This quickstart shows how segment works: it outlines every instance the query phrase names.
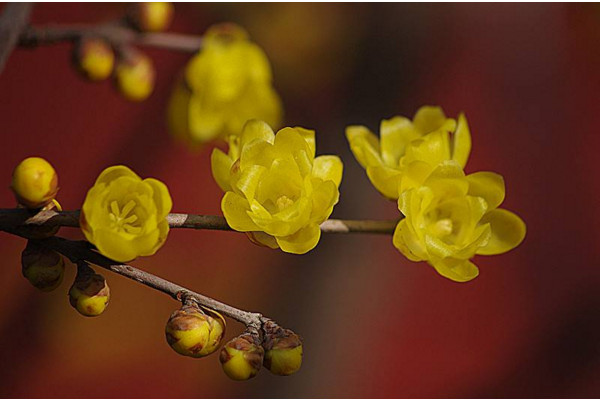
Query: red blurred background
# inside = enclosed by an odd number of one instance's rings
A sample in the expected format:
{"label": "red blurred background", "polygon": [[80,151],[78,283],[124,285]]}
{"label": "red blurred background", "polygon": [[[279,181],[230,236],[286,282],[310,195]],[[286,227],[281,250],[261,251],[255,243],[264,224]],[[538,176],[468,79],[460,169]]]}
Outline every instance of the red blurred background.
{"label": "red blurred background", "polygon": [[[165,344],[164,323],[177,304],[166,296],[107,272],[113,301],[103,316],[87,320],[71,309],[65,296],[75,271],[69,268],[62,286],[51,294],[38,293],[19,273],[23,239],[0,233],[0,360],[0,397],[598,397],[600,393],[600,214],[598,210],[600,126],[600,9],[597,5],[487,4],[351,4],[177,4],[172,31],[201,34],[213,23],[231,21],[243,24],[272,60],[276,86],[284,100],[287,125],[300,125],[317,129],[318,153],[339,153],[346,166],[340,201],[333,218],[396,218],[396,205],[380,197],[352,156],[343,135],[345,125],[361,123],[376,130],[381,118],[413,114],[422,104],[442,105],[449,115],[467,112],[474,145],[467,171],[492,170],[503,174],[508,185],[505,207],[521,214],[529,230],[523,245],[502,256],[476,258],[481,276],[466,285],[443,279],[424,263],[410,263],[392,246],[390,237],[367,235],[324,236],[316,249],[302,257],[254,246],[242,234],[173,230],[165,246],[155,256],[138,260],[135,265],[241,308],[260,311],[304,336],[304,366],[296,375],[282,379],[263,371],[255,379],[237,384],[221,373],[217,355],[198,360],[180,357]],[[210,174],[210,146],[193,152],[171,140],[165,128],[165,108],[173,80],[190,55],[146,48],[155,63],[159,76],[154,94],[144,103],[130,103],[120,97],[110,83],[87,84],[70,68],[70,44],[15,50],[0,78],[0,114],[2,141],[0,164],[0,207],[15,204],[8,187],[13,167],[25,157],[39,154],[52,162],[60,175],[60,201],[65,209],[77,209],[101,169],[122,162],[144,177],[153,176],[167,183],[174,200],[174,212],[218,214],[221,193]],[[33,24],[97,22],[123,15],[124,4],[37,4],[32,15]],[[226,338],[236,336],[243,328],[231,320]],[[62,228],[61,236],[79,237],[77,230]]]}

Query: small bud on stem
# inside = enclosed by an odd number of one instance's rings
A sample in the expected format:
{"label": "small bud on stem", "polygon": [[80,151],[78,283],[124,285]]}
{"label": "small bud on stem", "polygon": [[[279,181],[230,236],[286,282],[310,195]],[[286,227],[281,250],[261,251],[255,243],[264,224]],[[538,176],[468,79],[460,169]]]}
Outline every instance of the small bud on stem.
{"label": "small bud on stem", "polygon": [[38,157],[29,157],[24,160],[17,166],[13,172],[11,187],[19,204],[31,209],[41,208],[52,202],[58,191],[58,177],[52,165],[42,158]]}
{"label": "small bud on stem", "polygon": [[73,54],[75,64],[78,70],[83,76],[91,81],[98,81],[106,79],[110,76],[113,70],[115,56],[113,51],[111,45],[101,38],[93,37],[82,37],[76,43]]}
{"label": "small bud on stem", "polygon": [[211,315],[207,315],[195,304],[189,303],[173,313],[168,320],[165,331],[167,341],[173,350],[182,355],[197,358],[206,356],[216,351],[225,333],[225,321],[219,313],[211,310]]}
{"label": "small bud on stem", "polygon": [[64,274],[64,261],[61,255],[51,250],[45,248],[33,242],[29,241],[26,247],[22,253],[21,262],[22,260],[22,274],[33,286],[42,291],[47,292],[51,291],[57,288],[63,280]]}
{"label": "small bud on stem", "polygon": [[90,317],[97,316],[103,313],[109,303],[110,295],[110,291],[105,279],[102,275],[95,273],[86,263],[78,265],[78,272],[74,282],[69,292],[69,299],[70,303],[81,315]]}
{"label": "small bud on stem", "polygon": [[244,333],[228,342],[221,351],[219,359],[222,365],[223,370],[228,377],[234,380],[246,380],[256,376],[260,369],[263,361],[264,351],[262,347],[256,343],[255,337],[248,333]]}
{"label": "small bud on stem", "polygon": [[264,328],[266,332],[263,345],[265,351],[264,366],[276,375],[290,375],[298,371],[301,367],[303,351],[302,341],[300,337],[292,331],[288,329],[283,329],[273,322],[269,321]]}

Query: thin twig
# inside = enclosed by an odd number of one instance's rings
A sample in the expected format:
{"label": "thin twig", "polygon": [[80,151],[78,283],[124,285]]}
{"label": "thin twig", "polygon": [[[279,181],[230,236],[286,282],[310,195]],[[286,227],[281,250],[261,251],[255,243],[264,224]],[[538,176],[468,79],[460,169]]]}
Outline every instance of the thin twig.
{"label": "thin twig", "polygon": [[[248,312],[223,303],[212,298],[193,291],[177,284],[127,264],[118,263],[94,251],[86,241],[75,241],[55,236],[35,241],[41,245],[60,253],[76,264],[87,262],[116,273],[151,288],[164,293],[181,302],[192,299],[199,304],[240,322],[261,332],[262,324],[269,319],[256,312]],[[7,231],[20,236],[17,232]]]}
{"label": "thin twig", "polygon": [[26,47],[34,47],[64,42],[71,42],[85,36],[101,37],[116,46],[127,44],[133,44],[143,46],[160,48],[189,53],[197,52],[202,47],[202,40],[200,36],[173,33],[143,33],[117,23],[109,23],[98,25],[87,25],[83,24],[71,25],[51,25],[40,27],[29,27],[20,35],[19,44]]}
{"label": "thin twig", "polygon": [[[79,210],[57,212],[53,210],[39,212],[35,214],[25,209],[0,209],[0,231],[3,227],[14,228],[21,226],[41,226],[50,227],[54,226],[79,227]],[[326,233],[359,233],[392,234],[398,222],[397,220],[353,220],[331,219],[321,223],[321,232]],[[221,230],[232,231],[224,217],[220,216],[188,214],[173,214],[168,215],[167,219],[171,228],[181,228],[211,230]]]}
{"label": "thin twig", "polygon": [[5,6],[3,14],[0,17],[0,71],[1,73],[10,54],[18,42],[19,36],[28,22],[32,6],[32,3],[10,3]]}

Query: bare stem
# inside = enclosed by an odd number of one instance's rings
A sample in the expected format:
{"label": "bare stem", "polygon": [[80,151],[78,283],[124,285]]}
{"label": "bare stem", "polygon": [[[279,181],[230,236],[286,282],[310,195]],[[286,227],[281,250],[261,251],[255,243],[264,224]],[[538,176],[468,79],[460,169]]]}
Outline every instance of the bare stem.
{"label": "bare stem", "polygon": [[0,17],[0,71],[1,73],[10,54],[18,42],[19,36],[28,22],[32,6],[31,3],[10,3],[5,6],[3,14]]}
{"label": "bare stem", "polygon": [[142,33],[118,23],[108,23],[99,25],[87,25],[83,24],[71,25],[51,25],[40,27],[29,27],[20,35],[19,42],[20,46],[33,47],[63,42],[71,42],[85,36],[101,37],[116,46],[127,44],[133,44],[142,46],[153,47],[191,53],[197,52],[201,48],[202,38],[198,36],[173,33]]}
{"label": "bare stem", "polygon": [[[76,264],[87,262],[116,273],[156,290],[160,291],[181,302],[192,299],[199,304],[240,322],[260,332],[263,323],[269,320],[259,313],[244,311],[216,300],[212,298],[193,291],[184,287],[130,265],[118,263],[104,256],[93,250],[87,241],[74,241],[58,237],[51,237],[44,239],[36,240],[39,244],[62,254]],[[18,233],[8,231],[9,233],[18,234]]]}
{"label": "bare stem", "polygon": [[[79,210],[57,212],[53,210],[43,211],[36,214],[24,209],[0,209],[0,230],[6,227],[13,229],[22,226],[38,226],[51,227],[55,226],[74,227],[79,227]],[[359,233],[392,234],[398,222],[397,220],[353,220],[331,219],[321,223],[321,232],[326,233]],[[233,231],[222,216],[187,214],[178,214],[172,213],[167,216],[170,228],[179,228]]]}

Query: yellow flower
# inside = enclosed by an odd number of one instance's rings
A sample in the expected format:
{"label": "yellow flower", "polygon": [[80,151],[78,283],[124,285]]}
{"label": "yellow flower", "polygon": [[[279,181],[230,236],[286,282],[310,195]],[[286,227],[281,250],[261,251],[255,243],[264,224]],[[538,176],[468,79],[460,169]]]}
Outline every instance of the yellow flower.
{"label": "yellow flower", "polygon": [[139,256],[153,255],[165,242],[169,229],[166,218],[172,207],[172,201],[167,188],[163,183],[155,179],[149,178],[143,180],[127,167],[120,165],[106,168],[96,180],[95,184],[88,192],[81,211],[80,226],[88,241],[94,244],[102,254],[116,261],[123,262],[131,260]]}
{"label": "yellow flower", "polygon": [[498,207],[504,199],[505,189],[503,176],[490,172],[478,172],[466,176],[458,163],[454,161],[446,161],[437,167],[420,187],[410,189],[402,193],[398,201],[398,207],[405,217],[398,225],[393,236],[393,244],[411,261],[426,261],[436,269],[438,273],[454,281],[463,282],[474,279],[479,273],[478,269],[469,259],[475,255],[492,255],[504,253],[519,245],[524,238],[527,229],[521,218],[509,211]]}
{"label": "yellow flower", "polygon": [[[460,114],[457,121],[446,117],[440,107],[423,106],[418,110],[412,121],[405,117],[397,116],[387,120],[382,120],[380,127],[380,139],[364,126],[349,126],[346,130],[346,135],[353,153],[360,164],[366,169],[368,177],[377,190],[389,199],[397,199],[401,191],[419,185],[438,164],[446,160],[456,160],[462,167],[466,166],[471,147],[471,139],[467,121],[464,115]],[[420,178],[421,182],[413,182],[405,181],[402,188],[400,188],[403,172],[408,168],[419,171],[415,176]]]}
{"label": "yellow flower", "polygon": [[212,169],[215,180],[226,193],[222,200],[221,207],[228,224],[237,231],[249,232],[249,237],[255,242],[273,248],[280,248],[286,252],[300,254],[306,253],[317,245],[321,233],[319,225],[328,218],[339,198],[338,188],[341,181],[343,166],[338,156],[320,156],[315,158],[315,132],[302,128],[283,128],[275,135],[270,127],[264,122],[251,119],[244,127],[240,137],[232,137],[228,155],[216,148],[212,154]]}
{"label": "yellow flower", "polygon": [[191,144],[201,144],[217,138],[224,138],[229,135],[238,135],[246,121],[254,118],[263,120],[273,127],[280,126],[282,115],[281,101],[272,86],[272,75],[269,62],[262,49],[248,39],[247,33],[235,24],[221,24],[213,27],[205,34],[201,51],[190,60],[185,70],[184,78],[176,85],[168,107],[168,122],[171,134]]}

